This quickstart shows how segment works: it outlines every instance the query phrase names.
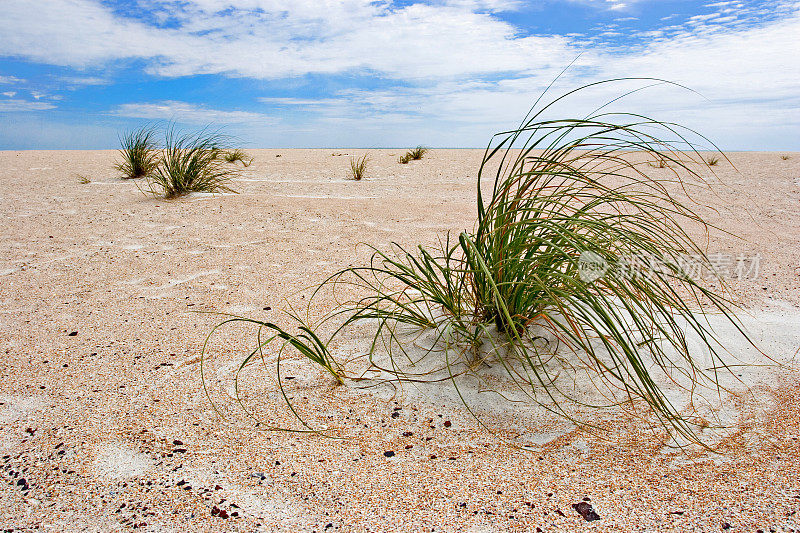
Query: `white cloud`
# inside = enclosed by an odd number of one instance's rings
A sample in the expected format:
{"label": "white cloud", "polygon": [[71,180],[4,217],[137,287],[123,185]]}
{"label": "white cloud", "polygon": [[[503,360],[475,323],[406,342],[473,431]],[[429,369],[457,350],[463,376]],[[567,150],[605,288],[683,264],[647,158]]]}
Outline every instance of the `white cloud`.
{"label": "white cloud", "polygon": [[30,101],[19,99],[10,99],[6,100],[0,100],[0,112],[21,112],[47,110],[55,108],[54,105],[46,102]]}
{"label": "white cloud", "polygon": [[4,76],[0,75],[0,84],[13,84],[22,83],[26,81],[23,79],[18,78],[14,76]]}
{"label": "white cloud", "polygon": [[17,93],[16,91],[9,91],[1,93],[8,98],[13,98]]}
{"label": "white cloud", "polygon": [[59,82],[73,87],[77,86],[106,85],[112,83],[109,79],[97,77],[65,76],[61,76],[57,78]]}
{"label": "white cloud", "polygon": [[242,111],[228,111],[213,109],[200,105],[176,101],[164,101],[155,103],[128,103],[119,106],[111,113],[118,116],[133,118],[141,118],[155,120],[168,120],[181,123],[200,124],[271,123],[275,121],[270,117],[264,114]]}
{"label": "white cloud", "polygon": [[518,37],[516,28],[475,7],[506,9],[513,7],[511,2],[462,2],[433,5],[416,4],[397,9],[382,2],[354,0],[330,3],[320,10],[318,1],[306,0],[289,3],[272,0],[246,0],[231,8],[231,3],[221,0],[158,3],[179,22],[180,28],[163,28],[115,15],[109,8],[89,0],[7,0],[0,23],[0,55],[19,57],[50,64],[84,67],[121,59],[146,59],[151,73],[166,76],[221,73],[237,76],[268,79],[312,73],[377,72],[390,77],[412,79],[506,72],[552,63],[560,65],[576,54],[565,37]]}

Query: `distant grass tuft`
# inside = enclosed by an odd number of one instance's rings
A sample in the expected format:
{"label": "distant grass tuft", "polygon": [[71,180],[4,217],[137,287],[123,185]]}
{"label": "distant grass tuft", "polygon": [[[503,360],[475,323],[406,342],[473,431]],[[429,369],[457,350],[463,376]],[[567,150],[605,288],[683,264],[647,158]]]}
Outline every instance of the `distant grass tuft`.
{"label": "distant grass tuft", "polygon": [[350,161],[351,175],[352,179],[358,181],[362,179],[366,174],[366,170],[368,159],[368,155],[365,154],[364,156],[360,158],[350,157]]}
{"label": "distant grass tuft", "polygon": [[399,162],[402,164],[406,164],[412,160],[419,160],[430,150],[421,146],[417,146],[417,147],[408,151],[402,156],[400,157]]}
{"label": "distant grass tuft", "polygon": [[226,162],[231,163],[241,162],[244,167],[248,167],[253,161],[255,159],[251,157],[241,149],[232,149],[234,150],[225,151],[223,157]]}
{"label": "distant grass tuft", "polygon": [[80,184],[87,184],[91,183],[91,181],[87,176],[80,174],[77,177],[79,185]]}
{"label": "distant grass tuft", "polygon": [[719,157],[713,156],[706,158],[707,165],[712,166],[716,166],[719,162],[720,161]]}
{"label": "distant grass tuft", "polygon": [[158,145],[155,140],[156,130],[151,126],[146,126],[139,129],[125,133],[120,139],[122,147],[119,151],[122,157],[122,162],[113,166],[123,174],[124,179],[135,179],[145,177],[154,171],[158,165],[159,156],[158,151]]}
{"label": "distant grass tuft", "polygon": [[227,151],[228,137],[204,129],[198,132],[182,134],[177,133],[172,126],[167,131],[165,143],[158,166],[148,177],[149,193],[162,194],[166,198],[172,198],[192,192],[235,192],[226,184],[242,170],[226,165],[223,156]]}

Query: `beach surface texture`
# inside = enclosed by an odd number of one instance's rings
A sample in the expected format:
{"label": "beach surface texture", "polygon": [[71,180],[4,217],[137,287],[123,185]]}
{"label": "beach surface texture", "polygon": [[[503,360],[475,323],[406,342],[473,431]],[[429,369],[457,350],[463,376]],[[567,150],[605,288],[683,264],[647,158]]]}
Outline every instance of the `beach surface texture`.
{"label": "beach surface texture", "polygon": [[[417,244],[435,245],[444,235],[475,227],[476,174],[484,150],[432,150],[421,160],[399,165],[403,150],[249,150],[255,160],[231,185],[239,194],[193,194],[170,201],[143,194],[135,181],[120,179],[113,169],[116,151],[0,151],[0,530],[115,531],[135,528],[147,531],[527,531],[800,531],[800,361],[800,171],[800,153],[732,153],[715,165],[711,189],[682,192],[713,228],[706,246],[742,307],[739,318],[773,363],[740,368],[741,382],[715,399],[706,393],[709,427],[703,436],[715,449],[677,448],[659,425],[607,411],[596,414],[603,431],[592,431],[513,403],[488,401],[479,388],[464,391],[481,416],[470,414],[451,385],[390,388],[373,378],[337,386],[329,375],[296,354],[286,353],[278,385],[274,350],[236,377],[240,362],[257,344],[255,329],[233,324],[212,337],[204,361],[200,357],[206,338],[223,317],[194,311],[223,312],[292,326],[283,309],[305,310],[310,288],[340,269],[369,261],[369,244],[387,250],[393,241],[413,250]],[[732,355],[746,363],[765,363],[729,328],[719,330]],[[331,349],[344,359],[362,349],[368,324],[361,324]],[[366,178],[349,181],[349,158],[370,153]],[[271,426],[303,430],[282,394],[319,434],[270,430]],[[311,313],[328,312],[335,302],[316,298]]]}

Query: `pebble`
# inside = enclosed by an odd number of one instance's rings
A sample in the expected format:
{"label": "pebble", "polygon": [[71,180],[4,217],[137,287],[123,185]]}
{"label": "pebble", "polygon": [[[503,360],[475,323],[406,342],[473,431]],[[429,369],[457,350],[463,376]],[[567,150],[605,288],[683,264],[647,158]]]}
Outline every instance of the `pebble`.
{"label": "pebble", "polygon": [[596,513],[591,504],[583,501],[576,504],[572,504],[572,507],[587,521],[592,521],[601,520],[600,516]]}

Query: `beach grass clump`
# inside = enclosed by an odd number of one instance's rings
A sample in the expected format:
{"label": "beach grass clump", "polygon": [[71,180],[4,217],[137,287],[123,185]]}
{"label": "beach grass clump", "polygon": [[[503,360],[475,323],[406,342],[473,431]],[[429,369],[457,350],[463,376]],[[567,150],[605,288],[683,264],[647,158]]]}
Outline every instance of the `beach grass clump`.
{"label": "beach grass clump", "polygon": [[87,184],[91,183],[91,179],[86,176],[82,174],[78,174],[80,175],[77,175],[78,183],[81,184]]}
{"label": "beach grass clump", "polygon": [[422,146],[417,146],[417,147],[407,151],[404,155],[399,158],[399,162],[402,164],[407,164],[409,161],[422,159],[425,153],[426,153],[430,150]]}
{"label": "beach grass clump", "polygon": [[369,159],[367,154],[366,154],[359,158],[351,156],[349,161],[350,163],[351,178],[354,180],[359,181],[366,176],[367,163]]}
{"label": "beach grass clump", "polygon": [[706,159],[707,166],[715,166],[719,164],[720,158],[716,156],[711,156]]}
{"label": "beach grass clump", "polygon": [[240,173],[241,169],[227,165],[223,156],[228,152],[229,137],[204,129],[198,132],[180,133],[173,127],[169,127],[166,134],[165,143],[156,169],[148,175],[148,192],[161,195],[168,199],[194,192],[236,192],[228,186],[230,180]]}
{"label": "beach grass clump", "polygon": [[124,179],[136,179],[145,177],[152,173],[157,167],[159,162],[159,147],[156,141],[156,129],[152,126],[145,126],[136,130],[127,132],[120,137],[121,148],[119,152],[123,161],[113,166],[119,171]]}
{"label": "beach grass clump", "polygon": [[254,159],[242,150],[237,148],[237,149],[228,150],[223,153],[224,160],[228,163],[235,164],[233,163],[241,162],[244,167],[248,167],[252,163]]}
{"label": "beach grass clump", "polygon": [[[246,357],[243,366],[257,359],[270,344],[278,341],[280,353],[292,347],[333,375],[339,384],[349,378],[363,379],[363,372],[350,373],[353,356],[338,361],[331,346],[352,327],[374,326],[362,361],[395,382],[457,383],[459,376],[470,376],[489,387],[485,374],[490,367],[494,381],[500,373],[528,401],[586,426],[590,421],[574,419],[571,408],[626,406],[655,418],[668,430],[698,442],[692,415],[676,405],[662,386],[664,376],[691,395],[699,385],[720,386],[717,373],[728,371],[719,340],[703,315],[715,311],[742,332],[729,301],[683,271],[685,257],[711,267],[705,251],[687,231],[689,225],[708,229],[702,218],[673,192],[707,184],[697,169],[709,167],[678,126],[633,114],[599,111],[582,117],[552,118],[557,103],[594,86],[621,82],[617,80],[588,85],[544,104],[536,104],[518,127],[493,136],[476,176],[476,222],[473,230],[443,235],[437,247],[371,246],[372,259],[363,265],[349,266],[321,282],[308,300],[308,314],[289,314],[299,333],[269,322],[233,317],[224,323],[245,321],[259,328],[257,347]],[[343,288],[348,296],[334,297],[335,306],[312,320],[321,293],[341,294]],[[575,391],[588,385],[601,393],[603,403],[589,403]],[[434,346],[420,351],[416,338],[424,333],[434,337]],[[662,161],[668,173],[649,174],[647,161]],[[459,396],[473,416],[481,417],[459,390]],[[697,361],[697,342],[710,360]]]}

